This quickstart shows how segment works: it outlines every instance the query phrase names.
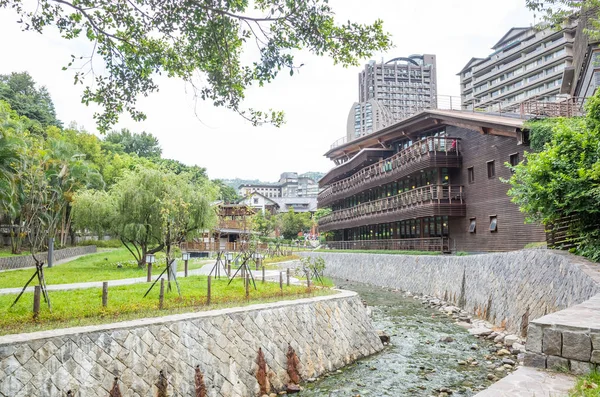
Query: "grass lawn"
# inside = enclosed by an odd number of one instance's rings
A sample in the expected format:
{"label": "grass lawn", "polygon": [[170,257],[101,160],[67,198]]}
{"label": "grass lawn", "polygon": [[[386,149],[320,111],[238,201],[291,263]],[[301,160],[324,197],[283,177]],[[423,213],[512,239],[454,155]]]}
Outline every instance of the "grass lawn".
{"label": "grass lawn", "polygon": [[0,257],[9,257],[18,256],[29,255],[29,252],[25,251],[24,251],[20,254],[16,254],[16,255],[11,253],[11,249],[10,247],[6,247],[4,248],[0,248]]}
{"label": "grass lawn", "polygon": [[[97,281],[106,281],[118,279],[142,277],[146,276],[146,269],[139,269],[132,256],[126,248],[119,248],[114,250],[87,255],[67,263],[44,269],[44,274],[48,285]],[[0,288],[13,288],[22,287],[33,274],[34,269],[24,269],[12,271],[0,272]],[[164,254],[160,253],[156,257],[156,262],[153,266],[153,274],[159,275],[165,266]],[[198,268],[209,262],[203,259],[191,259],[188,264],[189,269]],[[183,271],[183,261],[178,259],[178,271]]]}
{"label": "grass lawn", "polygon": [[568,397],[600,397],[600,373],[596,372],[593,372],[589,374],[590,375],[579,377],[576,384],[573,390],[572,389]]}
{"label": "grass lawn", "polygon": [[310,252],[325,252],[338,253],[336,252],[345,253],[358,253],[381,254],[408,255],[440,255],[440,252],[432,251],[421,251],[399,250],[347,250],[325,249],[318,249]]}
{"label": "grass lawn", "polygon": [[164,309],[159,311],[159,282],[145,299],[143,296],[151,284],[145,283],[115,287],[109,287],[107,308],[101,306],[101,289],[97,288],[65,291],[50,291],[50,298],[53,311],[49,311],[42,298],[40,315],[37,321],[32,319],[33,293],[26,293],[15,307],[9,308],[17,295],[0,295],[0,335],[49,329],[107,323],[147,317],[157,317],[177,313],[198,311],[251,304],[335,293],[333,290],[316,288],[309,291],[305,286],[283,286],[283,296],[277,283],[256,281],[257,291],[251,285],[249,301],[245,297],[245,291],[242,279],[236,279],[227,287],[228,278],[213,279],[211,287],[211,306],[206,306],[207,276],[194,276],[179,279],[182,295],[180,299],[172,282],[173,291],[167,292],[165,287]]}

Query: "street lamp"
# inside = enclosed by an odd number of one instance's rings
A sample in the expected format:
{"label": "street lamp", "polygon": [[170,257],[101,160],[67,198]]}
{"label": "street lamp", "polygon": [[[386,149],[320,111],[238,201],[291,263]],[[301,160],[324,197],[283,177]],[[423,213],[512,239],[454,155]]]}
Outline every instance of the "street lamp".
{"label": "street lamp", "polygon": [[155,263],[155,255],[153,254],[147,254],[145,259],[147,264],[147,282],[151,282],[152,276],[152,264]]}
{"label": "street lamp", "polygon": [[188,261],[190,258],[190,253],[188,252],[183,252],[182,255],[182,259],[184,262],[184,277],[188,277]]}

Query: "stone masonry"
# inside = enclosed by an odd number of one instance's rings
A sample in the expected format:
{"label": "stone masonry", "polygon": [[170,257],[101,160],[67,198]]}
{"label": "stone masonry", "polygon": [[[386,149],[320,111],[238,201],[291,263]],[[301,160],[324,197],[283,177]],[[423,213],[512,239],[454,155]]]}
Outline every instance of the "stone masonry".
{"label": "stone masonry", "polygon": [[[31,255],[25,255],[21,256],[16,256],[0,258],[0,270],[14,269],[35,266],[35,261]],[[74,247],[57,250],[54,251],[53,255],[54,261],[61,260],[76,256],[93,253],[97,252],[96,246],[82,246],[80,247]],[[44,262],[47,262],[47,252],[43,252],[36,255],[38,259]]]}
{"label": "stone masonry", "polygon": [[555,370],[568,370],[576,374],[584,374],[589,372],[600,365],[600,293],[590,299],[582,303],[561,311],[544,316],[531,322],[529,326],[525,364],[530,366]]}
{"label": "stone masonry", "polygon": [[[585,301],[600,292],[600,265],[560,251],[532,249],[511,252],[462,256],[420,256],[406,255],[316,252],[303,255],[324,257],[326,264],[325,272],[328,276],[434,296],[451,302],[514,333],[525,333],[530,321],[544,315],[562,310]],[[558,338],[555,334],[547,338]]]}
{"label": "stone masonry", "polygon": [[289,344],[294,348],[300,361],[300,373],[304,379],[318,376],[380,351],[383,347],[357,294],[344,290],[336,295],[195,313],[190,313],[111,324],[4,336],[0,338],[0,397],[64,397],[69,390],[77,397],[108,396],[116,376],[123,396],[156,396],[160,370],[167,376],[169,396],[194,396],[194,375],[197,364],[203,373],[209,397],[241,397],[257,395],[259,390],[256,378],[258,349],[262,347],[268,367],[268,376],[273,392],[281,390],[288,381],[286,369],[286,354]]}

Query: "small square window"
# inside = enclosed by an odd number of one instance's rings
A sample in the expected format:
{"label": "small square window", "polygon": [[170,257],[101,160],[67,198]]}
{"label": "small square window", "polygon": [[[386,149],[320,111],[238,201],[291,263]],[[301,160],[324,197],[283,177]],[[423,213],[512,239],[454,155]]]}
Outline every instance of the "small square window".
{"label": "small square window", "polygon": [[[520,161],[519,153],[514,153],[509,156],[509,162],[512,167],[517,166]],[[511,172],[515,172],[513,171],[511,170]]]}
{"label": "small square window", "polygon": [[475,179],[474,174],[474,167],[469,167],[468,170],[468,182],[470,183],[474,183]]}
{"label": "small square window", "polygon": [[497,232],[497,216],[490,216],[490,223],[489,228],[490,232]]}
{"label": "small square window", "polygon": [[475,233],[476,231],[476,218],[471,218],[470,220],[469,233]]}
{"label": "small square window", "polygon": [[495,161],[492,160],[487,162],[487,168],[488,178],[494,178],[495,176]]}
{"label": "small square window", "polygon": [[258,198],[254,198],[253,201],[254,204],[258,204],[259,200]]}

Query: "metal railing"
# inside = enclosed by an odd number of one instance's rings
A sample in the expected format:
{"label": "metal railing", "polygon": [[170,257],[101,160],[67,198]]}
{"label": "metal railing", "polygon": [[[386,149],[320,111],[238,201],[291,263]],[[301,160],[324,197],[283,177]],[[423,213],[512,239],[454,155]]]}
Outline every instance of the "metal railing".
{"label": "metal railing", "polygon": [[[250,247],[249,243],[245,241],[241,242],[193,242],[184,242],[180,244],[180,249],[183,251],[212,252],[221,251],[236,252],[246,250],[248,250]],[[258,244],[252,244],[257,248],[263,250],[268,248],[268,243],[260,243]]]}
{"label": "metal railing", "polygon": [[404,250],[450,252],[450,238],[446,237],[432,237],[428,238],[391,239],[377,240],[366,240],[344,241],[333,241],[327,242],[326,246],[331,249],[352,250]]}
{"label": "metal railing", "polygon": [[318,200],[321,205],[338,195],[347,195],[361,190],[361,186],[368,182],[373,182],[387,177],[391,175],[399,174],[406,170],[409,166],[426,158],[439,155],[446,156],[460,156],[460,138],[444,137],[428,137],[420,141],[416,142],[411,146],[386,159],[366,167],[360,170],[351,176],[331,184],[331,185],[318,194]]}
{"label": "metal railing", "polygon": [[360,204],[349,208],[335,211],[319,219],[319,226],[325,226],[332,223],[371,216],[375,214],[380,214],[400,212],[412,208],[432,204],[463,204],[463,186],[451,185],[429,185],[410,190],[393,196]]}
{"label": "metal railing", "polygon": [[343,136],[331,144],[330,149],[333,149],[346,143],[347,143],[347,136]]}

